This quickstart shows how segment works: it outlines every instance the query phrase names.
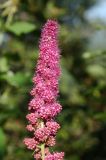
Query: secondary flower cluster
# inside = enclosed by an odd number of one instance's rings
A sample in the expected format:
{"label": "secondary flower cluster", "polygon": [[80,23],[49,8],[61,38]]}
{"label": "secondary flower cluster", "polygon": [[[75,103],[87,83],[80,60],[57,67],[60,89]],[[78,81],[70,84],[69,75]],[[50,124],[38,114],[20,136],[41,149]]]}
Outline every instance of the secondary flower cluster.
{"label": "secondary flower cluster", "polygon": [[37,160],[63,160],[64,154],[63,152],[58,153],[58,152],[54,153],[50,153],[49,148],[49,147],[54,146],[56,142],[55,141],[56,134],[60,126],[55,120],[55,117],[62,109],[61,105],[57,102],[58,90],[58,81],[60,74],[59,60],[60,56],[57,42],[58,26],[57,22],[53,20],[48,20],[46,24],[45,24],[41,34],[41,38],[39,48],[40,50],[38,62],[37,64],[36,75],[34,75],[33,80],[34,86],[32,90],[31,89],[31,94],[33,97],[29,104],[28,108],[30,112],[26,117],[29,123],[26,128],[27,128],[27,130],[33,133],[33,137],[31,138],[25,138],[24,141],[28,149],[34,150],[34,158]]}

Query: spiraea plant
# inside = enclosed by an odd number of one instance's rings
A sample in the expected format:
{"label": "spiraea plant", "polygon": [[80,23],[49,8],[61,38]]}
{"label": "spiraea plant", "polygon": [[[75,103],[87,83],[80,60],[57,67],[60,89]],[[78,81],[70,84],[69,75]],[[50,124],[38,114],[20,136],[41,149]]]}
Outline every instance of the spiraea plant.
{"label": "spiraea plant", "polygon": [[26,138],[25,137],[24,142],[28,149],[34,150],[34,159],[39,160],[63,160],[64,154],[64,152],[50,152],[50,148],[55,145],[56,142],[55,137],[56,139],[56,134],[60,127],[60,125],[55,121],[55,117],[61,112],[62,108],[62,107],[57,100],[57,99],[59,92],[58,82],[59,78],[61,72],[59,64],[60,58],[60,51],[58,47],[58,23],[54,20],[48,20],[46,24],[44,26],[42,30],[40,42],[39,47],[39,56],[37,65],[35,73],[33,80],[34,86],[30,93],[33,97],[28,106],[29,113],[26,117],[28,121],[27,130],[31,132],[33,136],[30,138]]}

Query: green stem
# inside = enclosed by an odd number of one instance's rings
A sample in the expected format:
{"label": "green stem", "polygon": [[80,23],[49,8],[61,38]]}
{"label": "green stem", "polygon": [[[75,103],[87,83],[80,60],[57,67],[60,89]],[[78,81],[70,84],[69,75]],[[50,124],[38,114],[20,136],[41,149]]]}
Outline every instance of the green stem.
{"label": "green stem", "polygon": [[[45,144],[43,144],[45,143],[41,144],[41,152],[42,160],[46,159],[45,158]],[[42,129],[44,126],[44,122],[42,120],[41,125]]]}
{"label": "green stem", "polygon": [[41,146],[41,150],[42,160],[46,159],[45,158],[45,153],[44,148],[45,150],[45,144],[42,144]]}

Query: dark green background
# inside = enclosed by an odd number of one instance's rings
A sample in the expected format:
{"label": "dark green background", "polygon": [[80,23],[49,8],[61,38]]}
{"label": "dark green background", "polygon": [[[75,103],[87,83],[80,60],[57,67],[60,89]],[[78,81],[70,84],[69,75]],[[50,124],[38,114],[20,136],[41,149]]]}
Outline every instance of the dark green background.
{"label": "dark green background", "polygon": [[[63,107],[63,110],[60,114],[57,119],[61,125],[61,128],[57,136],[57,144],[53,151],[65,151],[65,160],[106,160],[106,114],[105,110],[106,102],[106,42],[105,36],[103,40],[103,35],[106,35],[106,24],[100,21],[87,21],[85,14],[87,10],[94,6],[98,2],[95,0],[19,0],[10,0],[11,4],[2,5],[9,0],[5,1],[0,1],[1,8],[0,13],[0,86],[0,160],[33,160],[32,152],[28,151],[23,144],[23,138],[29,134],[24,127],[27,123],[25,117],[28,111],[27,108],[29,102],[31,98],[29,93],[33,85],[32,80],[34,73],[38,55],[38,47],[42,24],[43,25],[47,20],[52,18],[57,19],[60,25],[59,44],[61,51],[61,62],[62,74],[60,80],[60,94],[58,98]],[[14,8],[16,9],[14,13]]]}

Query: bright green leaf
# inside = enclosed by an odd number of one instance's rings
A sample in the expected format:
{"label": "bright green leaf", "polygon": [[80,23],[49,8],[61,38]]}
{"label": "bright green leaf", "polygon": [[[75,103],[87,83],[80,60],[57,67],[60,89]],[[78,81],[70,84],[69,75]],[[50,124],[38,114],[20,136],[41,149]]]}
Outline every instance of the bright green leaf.
{"label": "bright green leaf", "polygon": [[16,22],[8,26],[7,25],[7,30],[14,33],[14,34],[19,35],[23,34],[24,33],[25,34],[31,32],[36,29],[36,26],[34,24],[27,22],[17,21],[19,22]]}

